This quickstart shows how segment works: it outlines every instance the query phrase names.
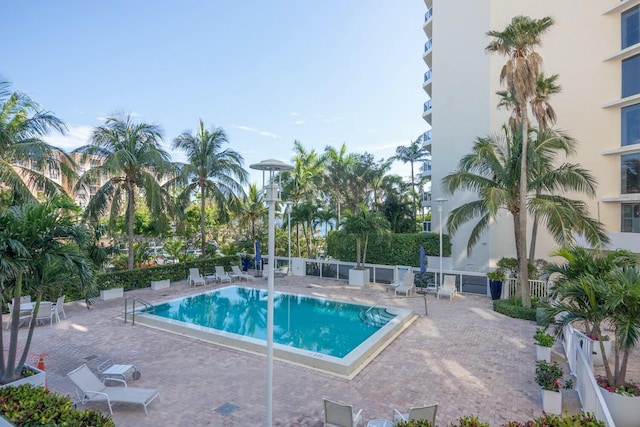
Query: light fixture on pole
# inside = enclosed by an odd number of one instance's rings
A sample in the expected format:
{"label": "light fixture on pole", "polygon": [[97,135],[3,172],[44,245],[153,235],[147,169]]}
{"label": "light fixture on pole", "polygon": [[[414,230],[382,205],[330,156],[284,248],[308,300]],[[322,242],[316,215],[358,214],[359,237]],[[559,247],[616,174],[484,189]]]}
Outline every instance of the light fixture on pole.
{"label": "light fixture on pole", "polygon": [[443,253],[442,230],[442,220],[443,204],[448,200],[443,198],[438,198],[434,200],[438,203],[439,221],[439,268],[439,280],[438,284],[441,288],[443,280]]}
{"label": "light fixture on pole", "polygon": [[288,214],[288,270],[287,275],[292,275],[291,256],[291,210],[293,205],[293,201],[287,201],[286,203]]}
{"label": "light fixture on pole", "polygon": [[[294,169],[292,166],[278,160],[272,159],[268,159],[255,164],[250,165],[251,169],[263,171],[263,185],[266,196],[266,200],[268,207],[268,258],[269,262],[268,279],[267,320],[267,371],[266,404],[267,409],[266,418],[266,427],[272,427],[272,412],[273,378],[273,357],[274,289],[275,253],[275,206],[276,202],[280,201],[280,189],[275,179],[276,172]],[[269,173],[268,184],[264,186],[265,171]]]}

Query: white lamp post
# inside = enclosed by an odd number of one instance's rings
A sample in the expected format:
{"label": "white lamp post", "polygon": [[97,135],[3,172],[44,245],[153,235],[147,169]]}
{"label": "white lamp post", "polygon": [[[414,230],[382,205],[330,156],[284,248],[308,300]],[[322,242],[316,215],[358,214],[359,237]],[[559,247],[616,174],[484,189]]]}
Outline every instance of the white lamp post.
{"label": "white lamp post", "polygon": [[291,256],[291,211],[293,204],[293,202],[289,201],[286,202],[288,214],[288,271],[287,275],[292,275]]}
{"label": "white lamp post", "polygon": [[442,254],[443,256],[442,229],[442,220],[443,204],[448,200],[443,198],[438,198],[434,201],[438,203],[439,221],[439,261],[440,265],[439,272],[439,287],[441,287],[443,282],[443,259]]}
{"label": "white lamp post", "polygon": [[[267,371],[266,404],[267,409],[266,418],[266,426],[271,427],[273,418],[272,413],[273,379],[273,358],[274,290],[275,253],[275,203],[280,201],[280,196],[279,187],[274,179],[277,172],[294,169],[293,167],[278,160],[272,159],[268,159],[255,164],[250,165],[251,169],[263,171],[263,184],[266,194],[266,199],[268,206],[268,257],[269,261],[268,282],[267,319]],[[268,184],[264,187],[264,173],[269,172]]]}

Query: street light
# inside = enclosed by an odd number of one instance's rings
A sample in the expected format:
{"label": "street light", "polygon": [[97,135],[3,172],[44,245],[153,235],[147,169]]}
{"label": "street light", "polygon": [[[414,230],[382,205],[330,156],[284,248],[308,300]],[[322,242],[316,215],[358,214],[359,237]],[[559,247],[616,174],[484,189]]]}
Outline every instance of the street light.
{"label": "street light", "polygon": [[[267,159],[255,164],[251,164],[250,168],[256,170],[261,170],[263,173],[263,185],[266,195],[266,201],[268,205],[268,257],[270,267],[268,273],[267,327],[267,372],[266,405],[267,409],[266,418],[266,427],[272,427],[273,366],[273,339],[274,283],[275,261],[275,205],[280,199],[279,187],[275,179],[275,173],[293,169],[293,166],[284,163],[278,160],[272,159]],[[269,172],[268,185],[264,185],[265,172]]]}
{"label": "street light", "polygon": [[443,286],[442,285],[443,279],[443,259],[442,254],[443,256],[442,232],[442,220],[443,204],[448,200],[443,198],[438,198],[434,201],[438,203],[439,221],[439,260],[440,264],[439,275],[439,287]]}
{"label": "street light", "polygon": [[293,205],[293,201],[288,201],[286,202],[288,214],[288,270],[287,275],[292,275],[291,256],[291,210]]}

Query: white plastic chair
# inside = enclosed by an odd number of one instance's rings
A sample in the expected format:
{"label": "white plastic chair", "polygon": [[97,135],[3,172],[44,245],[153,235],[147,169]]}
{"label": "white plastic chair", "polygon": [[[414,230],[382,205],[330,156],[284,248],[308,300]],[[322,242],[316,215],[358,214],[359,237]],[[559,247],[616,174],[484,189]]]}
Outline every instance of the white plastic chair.
{"label": "white plastic chair", "polygon": [[189,268],[189,274],[188,281],[189,279],[189,284],[195,286],[202,285],[206,285],[206,283],[205,279],[200,273],[198,268]]}
{"label": "white plastic chair", "polygon": [[85,404],[92,401],[102,401],[107,403],[111,415],[113,415],[112,408],[112,403],[133,403],[143,405],[146,414],[148,414],[147,407],[149,403],[159,396],[157,389],[126,387],[126,382],[124,387],[108,387],[88,368],[85,363],[78,368],[67,374],[76,386],[76,391],[81,404]]}
{"label": "white plastic chair", "polygon": [[[32,315],[31,313],[25,314],[26,312],[21,311],[19,315],[18,322],[18,327],[22,326],[23,323],[27,323],[27,326],[30,326]],[[5,329],[9,329],[10,326],[12,322],[13,312],[13,303],[9,302],[7,304],[9,311],[9,318],[6,324],[6,325]]]}
{"label": "white plastic chair", "polygon": [[43,324],[47,319],[52,327],[53,324],[53,320],[55,316],[54,304],[51,302],[41,302],[36,317],[36,325]]}
{"label": "white plastic chair", "polygon": [[355,414],[351,405],[344,405],[333,402],[325,398],[323,399],[324,411],[324,427],[354,427],[361,423],[364,427],[364,419],[363,410],[361,409]]}
{"label": "white plastic chair", "polygon": [[409,296],[411,292],[415,289],[415,282],[414,284],[415,274],[411,271],[404,273],[402,283],[395,287],[395,291],[394,295],[398,296],[398,293],[403,293],[407,296]]}
{"label": "white plastic chair", "polygon": [[243,279],[244,279],[248,282],[249,279],[253,280],[255,278],[249,274],[242,272],[239,267],[234,265],[235,266],[231,266],[232,271],[233,272],[228,274],[233,278],[236,278],[241,281]]}
{"label": "white plastic chair", "polygon": [[415,420],[419,420],[423,419],[431,422],[431,424],[435,426],[438,403],[434,404],[420,407],[411,407],[408,413],[401,413],[395,409],[393,411],[393,418],[394,422]]}
{"label": "white plastic chair", "polygon": [[456,285],[456,275],[445,275],[443,281],[442,287],[438,289],[437,293],[437,297],[439,300],[441,295],[445,296],[449,296],[451,301],[457,292]]}
{"label": "white plastic chair", "polygon": [[56,319],[56,323],[60,323],[60,318],[59,316],[61,313],[66,320],[66,314],[64,310],[64,307],[65,295],[63,295],[58,298],[56,302],[53,306],[52,314]]}
{"label": "white plastic chair", "polygon": [[215,272],[217,280],[221,282],[219,283],[227,282],[231,283],[232,281],[232,277],[226,273],[223,266],[215,266]]}

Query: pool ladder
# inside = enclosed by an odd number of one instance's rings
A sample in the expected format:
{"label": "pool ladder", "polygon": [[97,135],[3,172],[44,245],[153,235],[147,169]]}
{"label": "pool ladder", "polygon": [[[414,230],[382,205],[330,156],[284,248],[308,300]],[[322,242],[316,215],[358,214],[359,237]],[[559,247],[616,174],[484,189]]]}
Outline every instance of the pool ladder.
{"label": "pool ladder", "polygon": [[127,323],[128,305],[128,301],[132,299],[132,325],[135,325],[136,302],[142,304],[146,308],[150,310],[147,312],[153,312],[154,306],[150,303],[139,297],[126,297],[125,300],[125,306],[124,323]]}
{"label": "pool ladder", "polygon": [[404,299],[409,298],[418,298],[422,297],[424,299],[425,311],[425,315],[428,315],[426,294],[419,294],[421,295],[408,296],[408,297],[402,296],[404,297],[390,296],[384,297],[379,300],[365,311],[363,321],[365,321],[367,315],[370,311],[378,306],[383,300],[388,299],[396,299],[400,298]]}

